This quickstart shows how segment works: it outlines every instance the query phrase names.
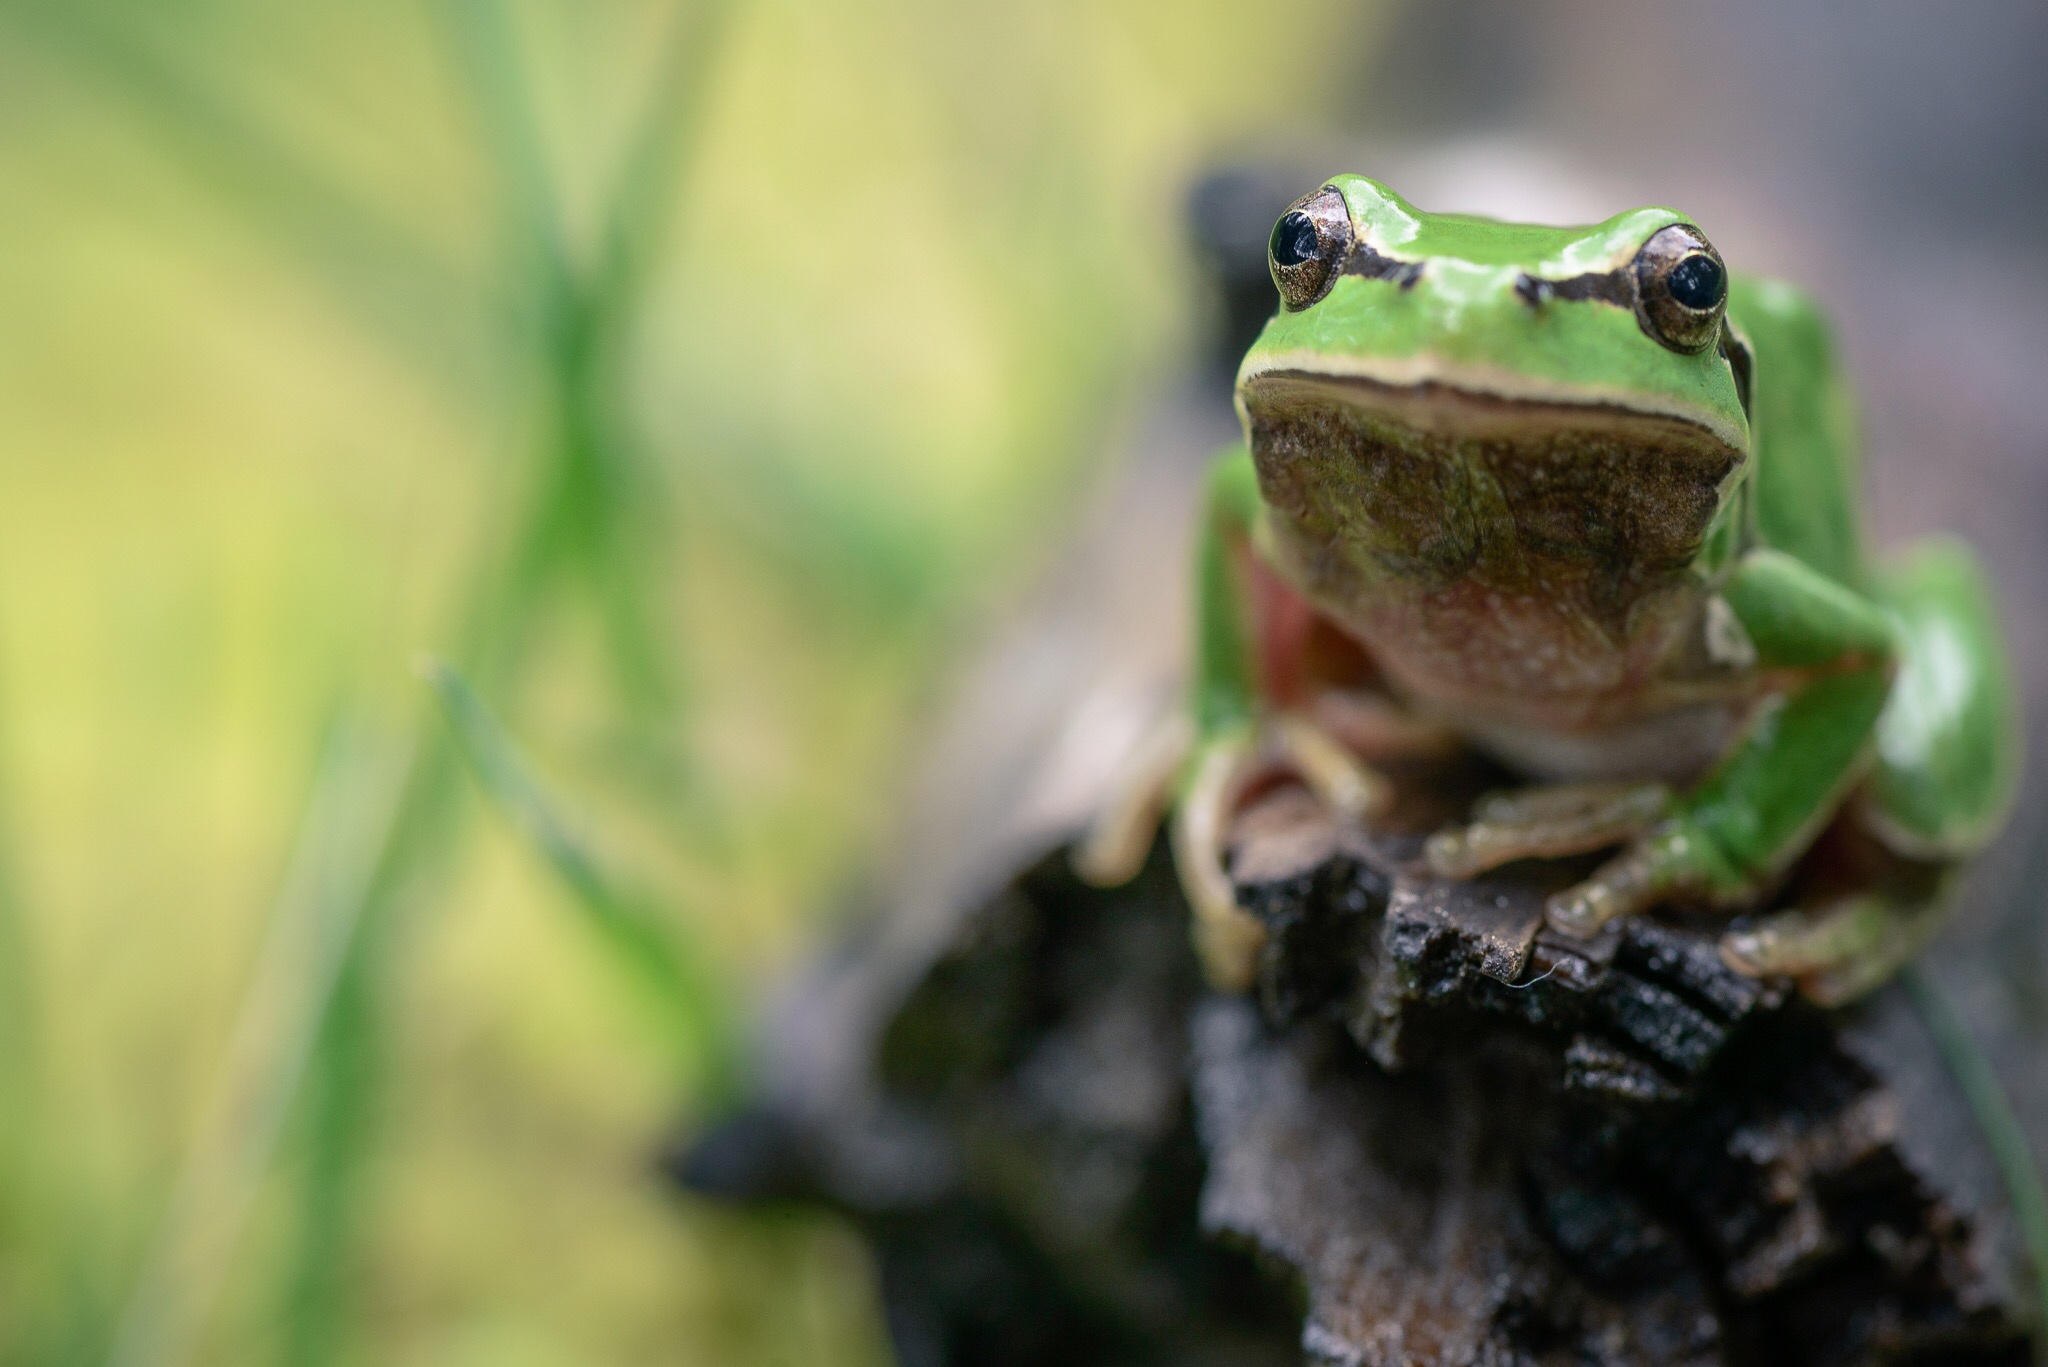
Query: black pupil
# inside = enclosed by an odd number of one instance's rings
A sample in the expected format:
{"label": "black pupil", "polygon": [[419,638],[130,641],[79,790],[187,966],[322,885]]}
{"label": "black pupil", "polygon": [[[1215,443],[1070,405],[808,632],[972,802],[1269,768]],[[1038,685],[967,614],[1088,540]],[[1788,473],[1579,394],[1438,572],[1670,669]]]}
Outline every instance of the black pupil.
{"label": "black pupil", "polygon": [[1719,262],[1705,254],[1694,254],[1684,258],[1672,268],[1667,281],[1670,296],[1685,307],[1698,311],[1709,311],[1721,304],[1725,289],[1725,272]]}
{"label": "black pupil", "polygon": [[1304,212],[1292,211],[1279,220],[1273,232],[1270,249],[1274,263],[1284,267],[1298,266],[1316,258],[1319,245],[1314,223]]}

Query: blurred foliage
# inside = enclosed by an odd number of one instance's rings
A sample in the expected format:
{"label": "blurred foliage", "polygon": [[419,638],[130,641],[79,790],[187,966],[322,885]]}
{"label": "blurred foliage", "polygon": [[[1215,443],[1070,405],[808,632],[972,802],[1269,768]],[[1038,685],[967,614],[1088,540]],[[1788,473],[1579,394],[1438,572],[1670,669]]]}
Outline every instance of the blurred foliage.
{"label": "blurred foliage", "polygon": [[[1181,187],[1212,146],[1313,117],[1372,13],[1316,0],[1259,7],[1129,0],[632,3],[0,0],[0,823],[0,1359],[9,1362],[876,1362],[885,1359],[861,1250],[836,1226],[703,1211],[666,1195],[650,1165],[660,1137],[723,1091],[730,1010],[798,951],[880,841],[922,693],[951,635],[1043,555],[1133,387],[1180,355],[1194,318],[1177,252]],[[421,651],[446,653],[445,717],[413,667]],[[1268,62],[1275,33],[1328,39]],[[508,819],[479,821],[475,779]]]}

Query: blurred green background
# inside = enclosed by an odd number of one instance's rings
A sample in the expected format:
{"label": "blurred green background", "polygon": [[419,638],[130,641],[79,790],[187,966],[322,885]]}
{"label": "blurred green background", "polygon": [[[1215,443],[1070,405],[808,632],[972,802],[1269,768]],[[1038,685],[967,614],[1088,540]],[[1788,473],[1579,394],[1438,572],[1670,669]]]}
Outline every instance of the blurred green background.
{"label": "blurred green background", "polygon": [[[1212,160],[1300,133],[1427,139],[1503,130],[1568,148],[1622,202],[1691,205],[1732,259],[1800,276],[1835,309],[1870,405],[1879,529],[1951,525],[1979,539],[2004,585],[2035,697],[2048,659],[2039,519],[2048,507],[2047,258],[2048,18],[2029,0],[1941,8],[1891,0],[1418,1],[993,0],[357,0],[0,0],[0,1361],[12,1363],[885,1363],[864,1250],[829,1221],[723,1213],[670,1194],[654,1155],[735,1089],[735,1021],[880,875],[935,680],[967,634],[1046,564],[1143,403],[1198,356],[1210,311],[1183,246],[1185,189]],[[2006,964],[2040,964],[2043,936],[2000,906],[1985,914]],[[1510,148],[1472,163],[1541,190],[1546,173]],[[2048,837],[2030,817],[2005,865],[2048,868]]]}
{"label": "blurred green background", "polygon": [[[723,1087],[716,1034],[660,990],[683,981],[744,1001],[804,946],[885,841],[911,719],[954,632],[1037,560],[1133,385],[1185,356],[1192,328],[1178,228],[1185,181],[1212,146],[1315,113],[1300,83],[1236,79],[1273,27],[1327,36],[1289,59],[1303,81],[1368,39],[1375,7],[1056,0],[1052,3],[436,0],[9,3],[0,12],[0,861],[0,1184],[0,1359],[7,1362],[870,1363],[886,1360],[860,1248],[831,1226],[720,1215],[669,1196],[652,1165],[661,1140]],[[427,652],[456,666],[454,730],[417,662]]]}

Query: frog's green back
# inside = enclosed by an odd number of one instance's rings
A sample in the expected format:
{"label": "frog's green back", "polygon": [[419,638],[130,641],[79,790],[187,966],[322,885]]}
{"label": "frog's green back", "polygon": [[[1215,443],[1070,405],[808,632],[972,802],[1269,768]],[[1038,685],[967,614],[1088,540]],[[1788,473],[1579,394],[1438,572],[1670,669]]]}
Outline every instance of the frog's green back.
{"label": "frog's green back", "polygon": [[1860,457],[1852,397],[1835,364],[1828,329],[1810,300],[1788,284],[1737,277],[1732,282],[1729,316],[1753,350],[1752,411],[1759,530],[1766,543],[1787,552],[1846,587],[1863,588],[1867,578],[1860,513]]}

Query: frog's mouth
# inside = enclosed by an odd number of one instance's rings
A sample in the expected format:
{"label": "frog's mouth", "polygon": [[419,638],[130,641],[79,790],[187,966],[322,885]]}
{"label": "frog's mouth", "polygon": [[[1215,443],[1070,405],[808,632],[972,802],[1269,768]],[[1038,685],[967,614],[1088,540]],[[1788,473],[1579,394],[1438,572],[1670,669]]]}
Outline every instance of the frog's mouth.
{"label": "frog's mouth", "polygon": [[1560,576],[1605,586],[1596,596],[1629,599],[1648,582],[1683,568],[1695,558],[1743,463],[1744,453],[1706,425],[1670,414],[1635,411],[1617,404],[1549,396],[1508,398],[1435,381],[1393,385],[1362,376],[1276,369],[1245,376],[1238,393],[1265,502],[1290,527],[1299,552],[1325,559],[1368,559],[1385,575],[1437,585],[1473,578],[1514,592]]}

